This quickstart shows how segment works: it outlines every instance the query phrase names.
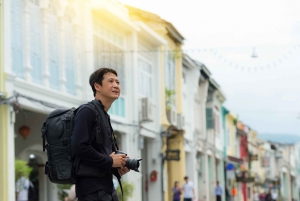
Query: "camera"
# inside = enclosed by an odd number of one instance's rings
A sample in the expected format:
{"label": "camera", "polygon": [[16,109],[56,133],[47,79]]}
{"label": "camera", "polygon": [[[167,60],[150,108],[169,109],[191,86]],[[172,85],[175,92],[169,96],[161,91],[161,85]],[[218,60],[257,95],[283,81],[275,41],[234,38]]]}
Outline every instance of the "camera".
{"label": "camera", "polygon": [[[140,164],[138,163],[142,160],[141,158],[135,159],[127,158],[126,161],[126,165],[124,165],[128,168],[137,172],[139,172],[138,167],[139,169]],[[114,153],[117,154],[125,154],[127,157],[127,154],[125,152],[118,150]]]}

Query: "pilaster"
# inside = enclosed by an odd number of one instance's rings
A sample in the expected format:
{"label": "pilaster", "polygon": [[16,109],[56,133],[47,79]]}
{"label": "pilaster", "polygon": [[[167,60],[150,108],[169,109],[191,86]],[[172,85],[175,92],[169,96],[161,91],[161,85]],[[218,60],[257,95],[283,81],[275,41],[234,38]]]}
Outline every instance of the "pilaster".
{"label": "pilaster", "polygon": [[82,90],[82,77],[80,71],[80,66],[82,66],[82,52],[81,48],[82,44],[82,36],[81,27],[77,24],[74,25],[75,35],[75,46],[74,50],[75,66],[74,73],[75,79],[75,91],[77,95],[81,94]]}
{"label": "pilaster", "polygon": [[42,65],[43,71],[43,85],[47,88],[51,87],[50,86],[49,81],[50,74],[49,69],[49,21],[48,10],[45,8],[43,8],[42,11],[42,31],[43,29],[42,36],[42,42],[43,50],[42,48],[43,54],[43,61]]}
{"label": "pilaster", "polygon": [[26,81],[31,82],[32,80],[31,72],[32,70],[30,55],[31,46],[30,43],[30,10],[31,5],[30,1],[24,1],[24,8],[23,12],[24,20],[24,77]]}
{"label": "pilaster", "polygon": [[65,21],[62,15],[61,17],[60,15],[59,20],[59,31],[60,43],[59,52],[60,58],[59,62],[60,70],[60,88],[62,93],[65,93],[66,91],[66,76],[65,71],[66,73],[65,58],[65,50],[66,52],[65,43]]}

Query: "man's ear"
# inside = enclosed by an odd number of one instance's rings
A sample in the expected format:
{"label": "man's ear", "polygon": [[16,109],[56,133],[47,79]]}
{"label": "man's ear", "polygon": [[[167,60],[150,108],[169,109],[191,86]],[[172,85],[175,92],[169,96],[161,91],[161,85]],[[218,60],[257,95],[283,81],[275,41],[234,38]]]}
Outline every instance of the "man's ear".
{"label": "man's ear", "polygon": [[95,87],[96,91],[100,91],[101,87],[99,83],[95,82],[94,85],[94,89]]}

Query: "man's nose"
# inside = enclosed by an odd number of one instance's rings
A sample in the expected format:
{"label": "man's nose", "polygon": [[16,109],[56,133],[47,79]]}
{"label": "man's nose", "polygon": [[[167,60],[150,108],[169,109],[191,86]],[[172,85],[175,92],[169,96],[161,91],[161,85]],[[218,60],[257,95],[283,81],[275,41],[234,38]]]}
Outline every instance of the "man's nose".
{"label": "man's nose", "polygon": [[113,88],[114,87],[118,88],[119,86],[115,81],[113,84]]}

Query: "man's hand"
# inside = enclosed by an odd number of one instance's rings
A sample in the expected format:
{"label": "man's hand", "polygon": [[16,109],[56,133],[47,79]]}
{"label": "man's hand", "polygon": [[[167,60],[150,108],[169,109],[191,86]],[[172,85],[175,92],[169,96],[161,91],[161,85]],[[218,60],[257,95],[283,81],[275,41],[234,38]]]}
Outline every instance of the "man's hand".
{"label": "man's hand", "polygon": [[112,156],[113,162],[112,167],[117,167],[124,168],[124,167],[126,163],[126,155],[124,154],[115,154],[115,152],[112,152],[110,155],[111,158]]}
{"label": "man's hand", "polygon": [[120,176],[122,176],[130,171],[130,169],[129,169],[125,166],[122,168],[118,168],[118,172]]}

